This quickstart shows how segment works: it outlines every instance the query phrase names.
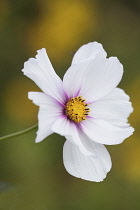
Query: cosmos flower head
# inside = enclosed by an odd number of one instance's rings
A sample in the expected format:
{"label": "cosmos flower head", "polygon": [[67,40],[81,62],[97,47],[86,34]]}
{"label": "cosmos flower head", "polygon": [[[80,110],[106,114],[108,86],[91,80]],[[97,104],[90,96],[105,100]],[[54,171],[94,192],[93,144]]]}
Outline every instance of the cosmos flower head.
{"label": "cosmos flower head", "polygon": [[104,145],[113,145],[121,143],[132,134],[134,130],[128,122],[128,118],[133,109],[128,95],[121,89],[117,87],[122,78],[123,72],[123,66],[116,57],[105,58],[108,56],[107,55],[101,44],[96,42],[91,42],[81,47],[74,55],[71,65],[64,75],[63,82],[55,72],[48,57],[45,49],[38,50],[35,58],[30,58],[24,65],[23,73],[37,84],[36,85],[44,92],[29,92],[28,97],[30,99],[39,107],[38,120],[38,128],[36,142],[40,142],[53,133],[58,133],[66,138],[63,149],[63,160],[66,170],[73,176],[86,180],[98,182],[102,181],[110,170],[112,165],[110,156]]}

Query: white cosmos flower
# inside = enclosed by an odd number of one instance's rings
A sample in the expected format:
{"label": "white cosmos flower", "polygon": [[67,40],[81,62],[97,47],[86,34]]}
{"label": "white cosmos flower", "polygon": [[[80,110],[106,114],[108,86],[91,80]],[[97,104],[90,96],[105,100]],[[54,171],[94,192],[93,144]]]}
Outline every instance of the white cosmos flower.
{"label": "white cosmos flower", "polygon": [[120,144],[133,133],[134,129],[128,124],[127,119],[133,110],[129,97],[122,89],[116,87],[121,80],[123,73],[123,66],[116,57],[105,58],[107,55],[101,44],[96,42],[92,42],[81,47],[74,55],[71,65],[65,74],[62,81],[55,72],[50,62],[45,49],[38,50],[37,53],[36,58],[30,58],[24,65],[23,73],[28,77],[34,81],[43,92],[29,92],[28,98],[34,101],[32,102],[39,106],[38,120],[39,120],[36,142],[40,142],[54,132],[66,137],[66,141],[63,148],[63,160],[66,170],[73,176],[86,180],[99,182],[103,180],[111,168],[111,159],[109,154],[104,145],[104,144],[109,145]]}

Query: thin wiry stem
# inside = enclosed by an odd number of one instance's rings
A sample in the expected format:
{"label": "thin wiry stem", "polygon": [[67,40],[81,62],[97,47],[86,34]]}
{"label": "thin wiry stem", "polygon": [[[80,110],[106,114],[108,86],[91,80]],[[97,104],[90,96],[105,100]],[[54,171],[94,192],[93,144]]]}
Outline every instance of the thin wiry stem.
{"label": "thin wiry stem", "polygon": [[0,137],[0,140],[4,140],[7,139],[21,135],[29,132],[37,128],[38,124],[35,125],[21,131],[17,132],[7,135]]}

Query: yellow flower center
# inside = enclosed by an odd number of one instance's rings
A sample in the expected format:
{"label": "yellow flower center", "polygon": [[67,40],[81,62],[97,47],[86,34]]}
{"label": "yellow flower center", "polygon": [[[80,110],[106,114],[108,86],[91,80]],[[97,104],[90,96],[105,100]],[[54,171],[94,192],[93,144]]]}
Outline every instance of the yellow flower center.
{"label": "yellow flower center", "polygon": [[71,98],[67,103],[65,109],[66,114],[67,114],[70,119],[77,123],[81,122],[82,120],[86,120],[86,117],[90,111],[90,109],[86,107],[89,105],[85,103],[86,100],[81,97],[83,96],[78,96],[80,97]]}

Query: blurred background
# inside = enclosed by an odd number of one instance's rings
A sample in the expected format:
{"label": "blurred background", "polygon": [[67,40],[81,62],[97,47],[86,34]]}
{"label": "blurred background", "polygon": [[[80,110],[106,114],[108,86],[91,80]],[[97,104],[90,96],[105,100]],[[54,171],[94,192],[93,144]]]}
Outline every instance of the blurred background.
{"label": "blurred background", "polygon": [[28,91],[40,91],[34,83],[23,75],[21,70],[25,61],[29,58],[35,56],[37,50],[43,47],[46,48],[51,61],[58,75],[62,78],[65,72],[70,65],[74,52],[82,45],[92,41],[97,41],[102,43],[109,56],[117,56],[124,66],[125,73],[119,87],[123,88],[131,97],[135,111],[129,119],[131,124],[136,130],[133,136],[126,140],[123,144],[114,146],[107,146],[112,158],[113,166],[111,171],[103,182],[97,183],[80,180],[69,175],[66,171],[63,165],[62,152],[65,139],[57,134],[53,134],[39,144],[35,144],[35,130],[25,135],[10,139],[5,140],[0,142],[0,210],[57,210],[61,209],[72,210],[98,210],[102,209],[115,210],[140,210],[140,151],[140,92],[140,43],[140,1],[138,0],[76,0],[8,0],[0,0],[0,92],[0,136],[15,132],[31,126],[37,123],[37,116],[38,108],[29,101],[27,97]]}

